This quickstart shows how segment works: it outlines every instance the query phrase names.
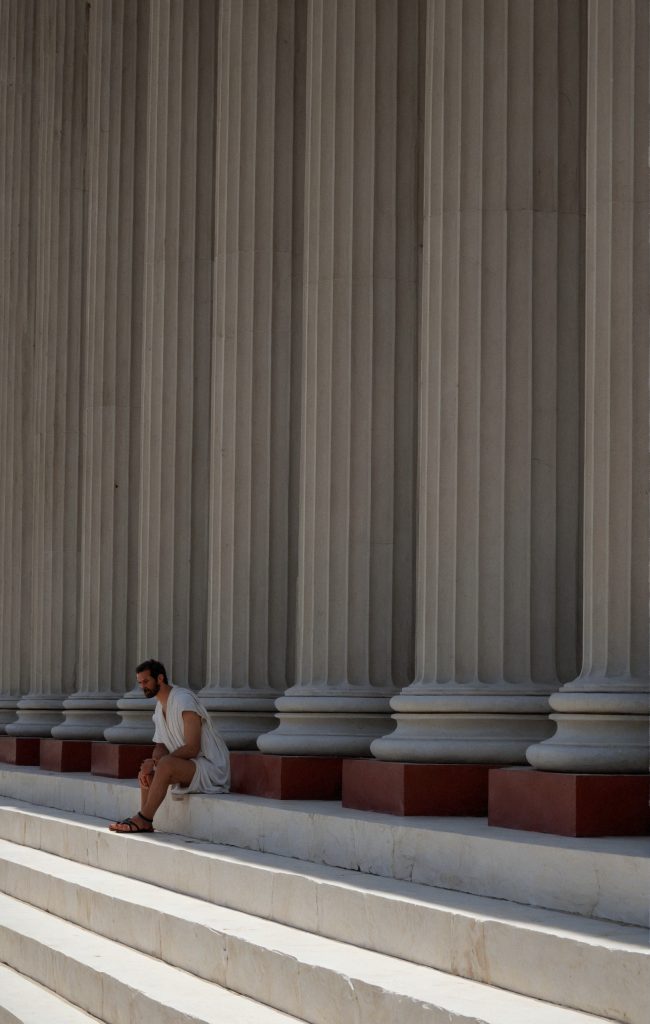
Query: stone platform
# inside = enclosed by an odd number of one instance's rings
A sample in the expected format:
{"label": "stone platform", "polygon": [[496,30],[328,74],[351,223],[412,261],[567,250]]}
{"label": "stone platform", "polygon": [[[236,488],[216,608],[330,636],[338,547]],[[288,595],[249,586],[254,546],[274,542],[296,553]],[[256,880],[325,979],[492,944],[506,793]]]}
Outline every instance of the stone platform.
{"label": "stone platform", "polygon": [[[236,794],[215,796],[197,795],[180,800],[167,799],[156,819],[156,829],[198,840],[391,878],[621,922],[647,926],[649,922],[648,897],[650,890],[650,838],[605,837],[594,839],[561,837],[489,827],[485,818],[435,817],[399,818],[390,815],[346,809],[338,802],[295,801],[287,802]],[[138,789],[136,780],[116,780],[88,774],[61,775],[36,768],[0,765],[0,795],[19,800],[26,799],[43,806],[111,820],[132,814],[137,805]]]}
{"label": "stone platform", "polygon": [[336,802],[285,802],[240,795],[196,796],[163,804],[153,835],[119,836],[107,830],[107,819],[133,812],[138,797],[137,782],[8,766],[0,769],[0,941],[0,1020],[22,1000],[52,1022],[104,1021],[110,1024],[155,1019],[165,1024],[216,1024],[225,1019],[250,1024],[392,1024],[424,1024],[443,1019],[450,1024],[572,1024],[645,1024],[650,970],[647,933],[650,880],[650,839],[568,839],[492,828],[478,818],[402,818],[344,809]]}

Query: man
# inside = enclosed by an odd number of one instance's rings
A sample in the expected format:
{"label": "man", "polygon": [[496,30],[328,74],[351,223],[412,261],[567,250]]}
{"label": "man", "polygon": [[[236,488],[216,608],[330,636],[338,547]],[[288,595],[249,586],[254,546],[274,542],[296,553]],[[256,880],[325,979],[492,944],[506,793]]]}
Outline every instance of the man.
{"label": "man", "polygon": [[179,798],[190,793],[228,793],[230,783],[229,754],[225,743],[212,726],[209,716],[192,691],[169,684],[164,664],[150,658],[136,667],[136,677],[144,695],[157,701],[153,717],[154,725],[154,749],[152,757],[143,761],[138,777],[140,788],[140,810],[133,817],[111,823],[108,829],[120,833],[153,832],[153,819],[171,784],[173,796]]}

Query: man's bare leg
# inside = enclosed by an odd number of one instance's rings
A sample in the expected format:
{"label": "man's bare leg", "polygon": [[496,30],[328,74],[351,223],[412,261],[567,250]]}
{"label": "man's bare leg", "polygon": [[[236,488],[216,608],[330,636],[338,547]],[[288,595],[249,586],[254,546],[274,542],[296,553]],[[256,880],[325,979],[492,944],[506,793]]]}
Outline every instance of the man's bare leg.
{"label": "man's bare leg", "polygon": [[[170,785],[177,783],[187,786],[195,774],[196,767],[193,761],[168,755],[159,761],[148,786],[141,783],[140,788],[141,799],[140,810],[133,816],[132,820],[139,830],[150,831],[154,815],[164,800]],[[134,830],[125,822],[114,822],[108,827],[113,831],[127,833]]]}

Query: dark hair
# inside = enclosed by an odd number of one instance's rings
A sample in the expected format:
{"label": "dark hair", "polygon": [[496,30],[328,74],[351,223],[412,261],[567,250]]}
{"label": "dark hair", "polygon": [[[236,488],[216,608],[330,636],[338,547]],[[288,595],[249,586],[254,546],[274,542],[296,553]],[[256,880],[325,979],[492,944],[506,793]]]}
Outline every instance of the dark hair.
{"label": "dark hair", "polygon": [[157,679],[160,674],[164,677],[164,682],[169,686],[166,670],[162,663],[154,659],[147,659],[136,667],[136,674],[148,671],[153,679]]}

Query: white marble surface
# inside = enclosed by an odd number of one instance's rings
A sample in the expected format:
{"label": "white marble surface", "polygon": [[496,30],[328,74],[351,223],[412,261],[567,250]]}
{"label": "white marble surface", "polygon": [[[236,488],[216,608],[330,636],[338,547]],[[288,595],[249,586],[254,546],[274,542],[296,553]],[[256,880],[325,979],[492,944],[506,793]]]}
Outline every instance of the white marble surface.
{"label": "white marble surface", "polygon": [[[330,943],[324,965],[324,939],[301,940],[299,965],[289,951],[299,936],[286,929],[285,949],[279,948],[267,922],[258,922],[259,945],[228,943],[226,959],[226,984],[258,991],[267,1003],[289,1004],[299,1010],[299,1019],[315,1024],[391,1024],[398,1019],[408,1024],[479,1022],[490,1024],[588,1024],[604,1024],[604,1018],[576,1012],[376,954],[355,949],[353,957],[340,943]],[[159,960],[155,935],[146,955],[4,895],[0,895],[0,957],[64,997],[71,997],[110,1024],[139,1023],[155,1019],[166,1024],[211,1024],[233,1019],[240,1024],[277,1024],[297,1018],[261,1005]],[[187,962],[189,950],[198,950],[197,964],[210,967],[215,961],[200,941],[202,934],[186,928],[183,936],[163,937],[159,948],[162,955],[183,955]]]}
{"label": "white marble surface", "polygon": [[[374,880],[331,869],[319,877],[301,873],[309,866],[283,866],[258,860],[239,863],[230,857],[228,879],[222,879],[220,848],[167,847],[165,871],[159,871],[158,840],[145,837],[133,843],[141,881],[0,839],[0,868],[6,894],[217,983],[300,1016],[315,1000],[313,989],[328,988],[334,1005],[342,1004],[351,985],[376,985],[376,978],[396,976],[407,992],[423,980],[421,968],[409,974],[411,961],[449,974],[635,1024],[645,1024],[646,994],[650,986],[650,958],[646,931],[484,899],[394,882],[373,890]],[[100,833],[94,824],[76,826],[105,847],[104,866],[119,864],[121,838]],[[151,882],[168,886],[191,876],[195,897],[163,891]],[[44,816],[41,822],[41,845],[51,839]],[[320,1011],[319,1024],[334,1024],[335,1019]],[[405,994],[389,989],[384,997],[387,1002]],[[4,827],[7,814],[0,816],[0,827]]]}
{"label": "white marble surface", "polygon": [[3,964],[0,964],[0,1024],[41,1024],[45,1020],[50,1024],[97,1024],[99,1019],[80,1010],[67,1001],[62,999],[41,986]]}
{"label": "white marble surface", "polygon": [[[283,802],[233,794],[219,797],[195,796],[182,801],[167,801],[155,821],[158,829],[194,838],[407,881],[647,927],[649,918],[650,868],[650,837],[577,839],[488,827],[484,818],[406,818],[344,809],[336,802]],[[113,820],[134,812],[137,802],[136,783],[77,773],[66,775],[4,765],[0,767],[0,795]]]}

